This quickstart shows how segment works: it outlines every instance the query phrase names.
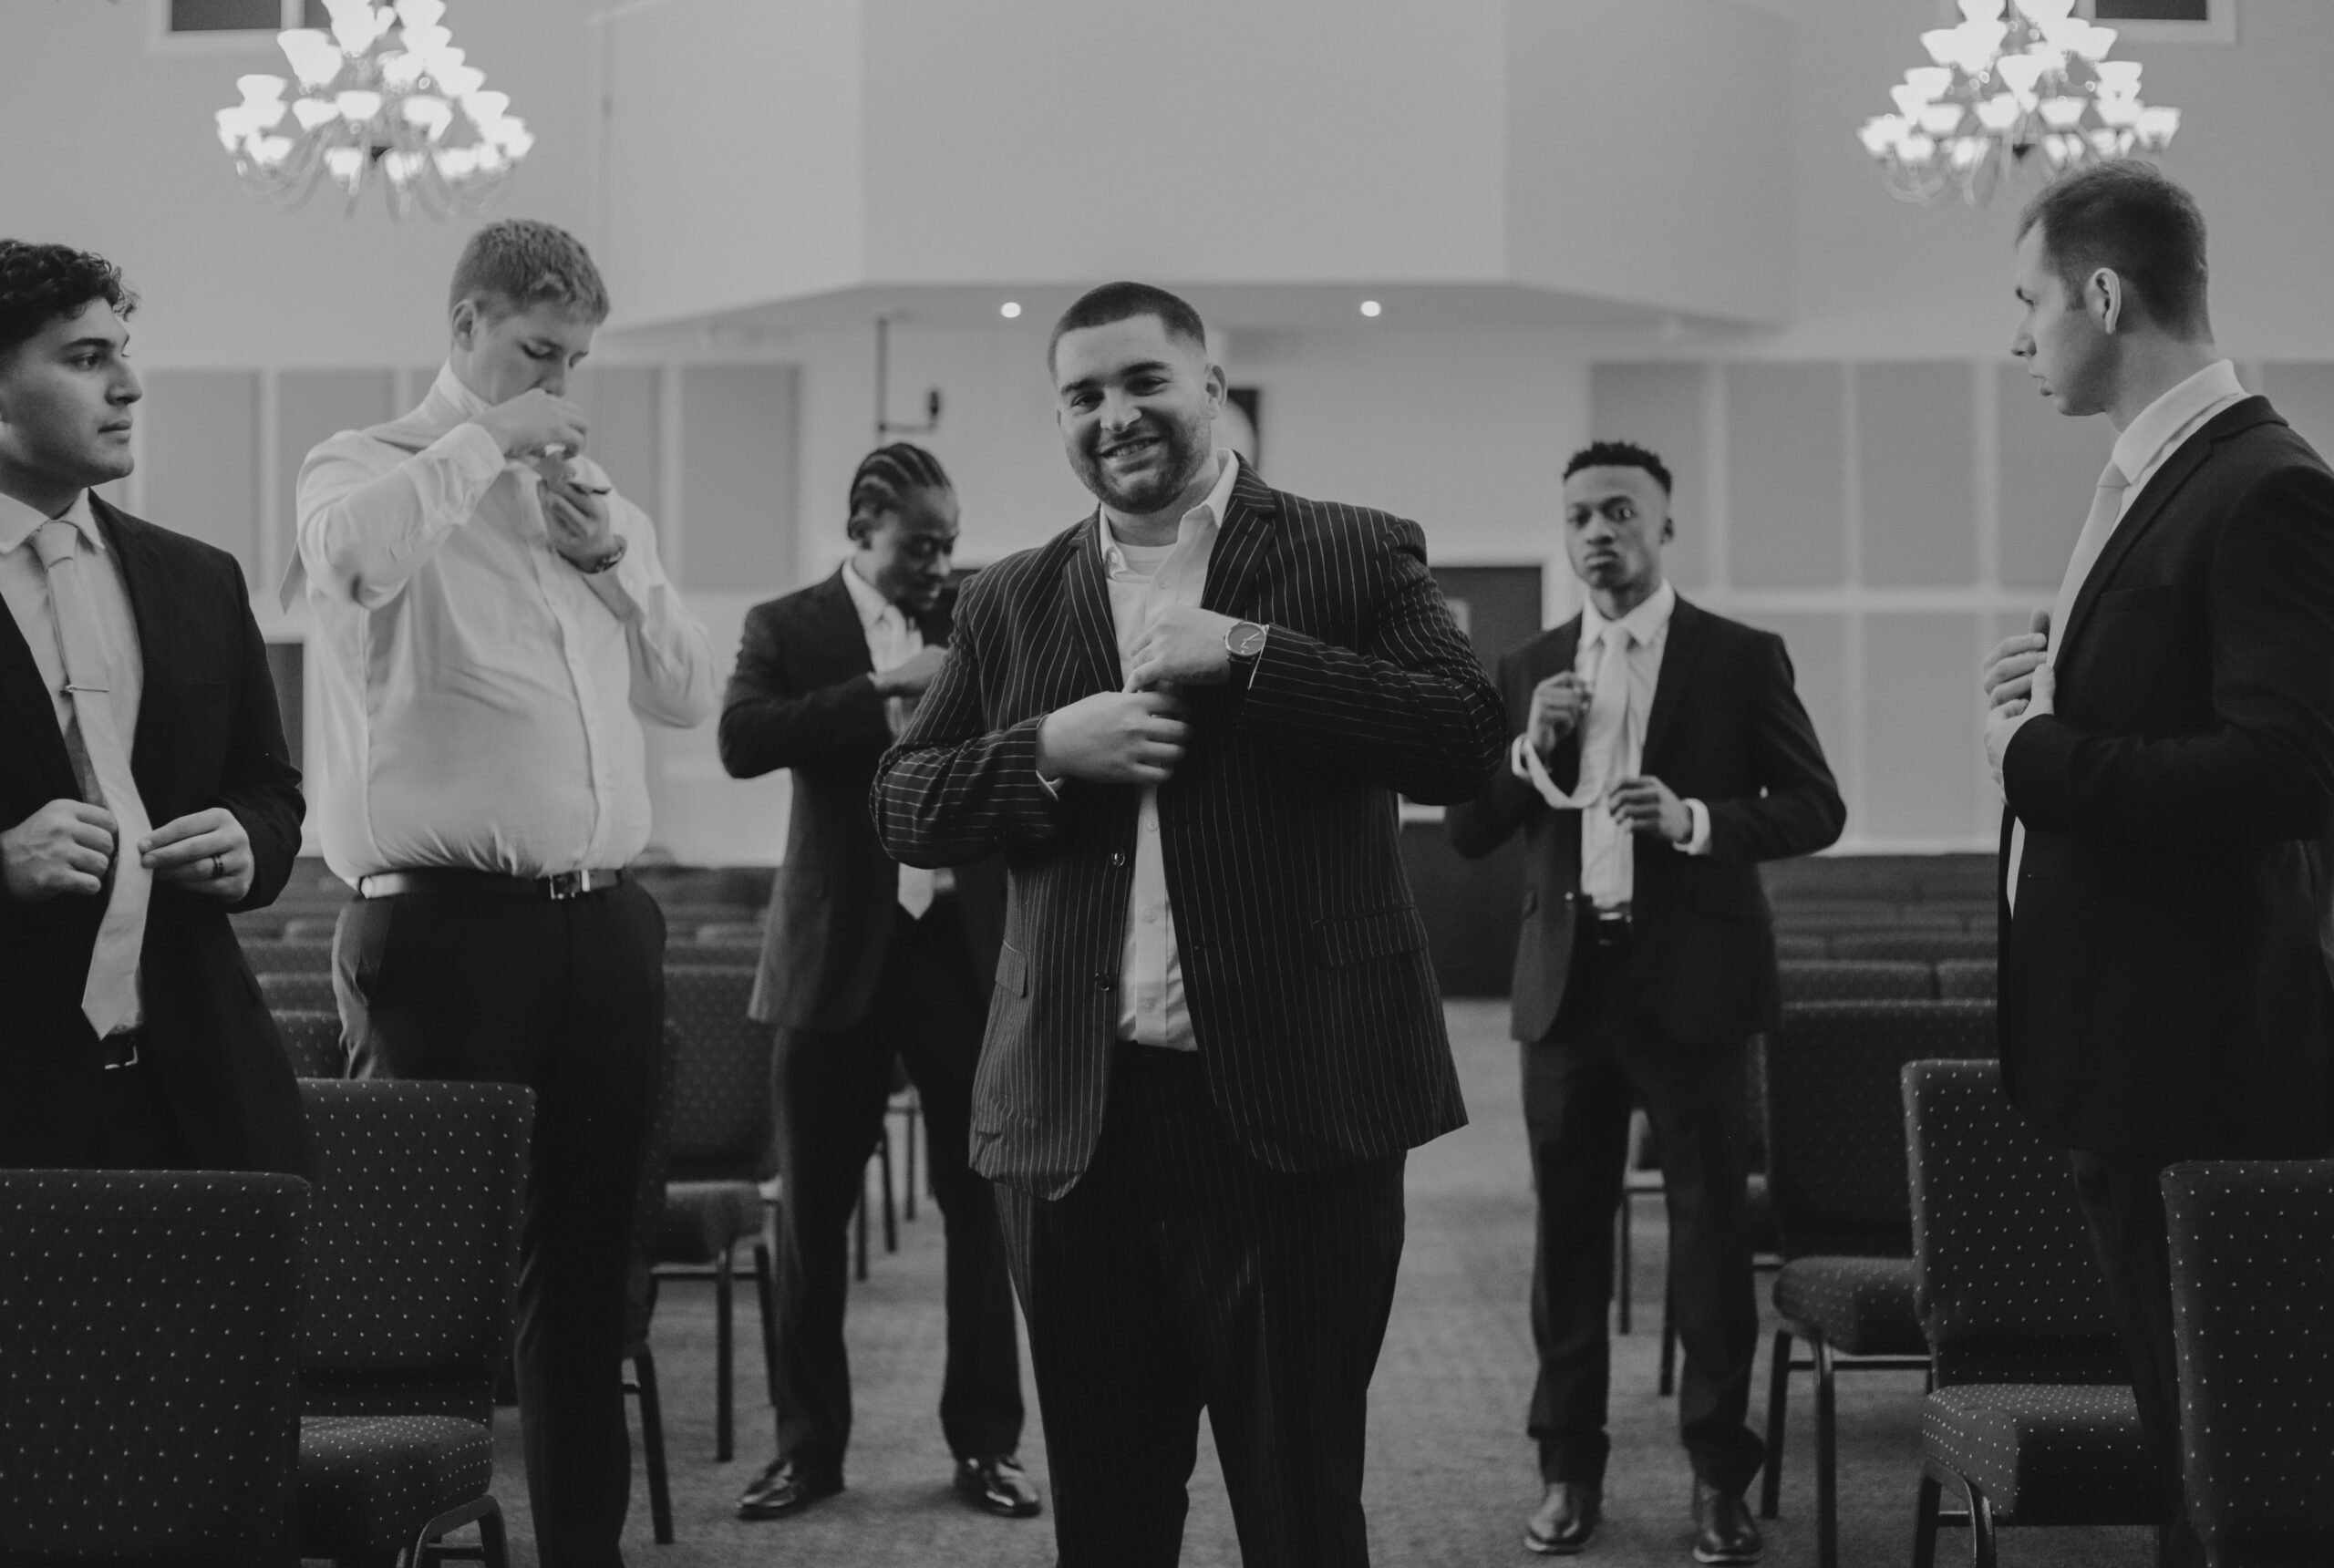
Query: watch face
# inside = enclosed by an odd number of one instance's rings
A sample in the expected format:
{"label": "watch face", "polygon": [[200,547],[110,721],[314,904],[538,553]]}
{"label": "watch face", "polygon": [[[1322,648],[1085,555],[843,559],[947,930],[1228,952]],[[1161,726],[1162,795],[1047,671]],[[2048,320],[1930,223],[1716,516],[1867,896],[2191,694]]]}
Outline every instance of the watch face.
{"label": "watch face", "polygon": [[1252,657],[1259,654],[1266,639],[1266,632],[1263,626],[1251,623],[1242,622],[1233,629],[1229,640],[1231,652],[1237,657]]}

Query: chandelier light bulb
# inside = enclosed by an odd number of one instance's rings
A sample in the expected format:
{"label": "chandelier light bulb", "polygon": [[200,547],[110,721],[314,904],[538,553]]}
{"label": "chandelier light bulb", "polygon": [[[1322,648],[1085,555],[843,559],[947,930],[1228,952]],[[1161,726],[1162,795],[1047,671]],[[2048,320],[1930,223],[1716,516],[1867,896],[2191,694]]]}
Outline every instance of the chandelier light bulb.
{"label": "chandelier light bulb", "polygon": [[1993,21],[2000,18],[2004,9],[2003,0],[1959,0],[1959,8],[1965,19],[1972,24]]}
{"label": "chandelier light bulb", "polygon": [[491,90],[475,92],[463,100],[463,109],[474,122],[481,125],[500,119],[506,114],[511,101],[508,94]]}
{"label": "chandelier light bulb", "polygon": [[2046,26],[2051,23],[2068,20],[2074,8],[2074,0],[2017,0],[2019,8],[2032,23]]}
{"label": "chandelier light bulb", "polygon": [[292,29],[280,34],[277,40],[296,77],[308,88],[318,88],[330,85],[340,73],[346,57],[328,35],[316,29]]}
{"label": "chandelier light bulb", "polygon": [[1891,96],[1900,113],[1907,119],[1917,119],[1930,101],[1930,96],[1909,84],[1901,84],[1890,89]]}
{"label": "chandelier light bulb", "polygon": [[444,0],[397,0],[396,10],[400,19],[408,28],[434,26],[443,15],[445,9]]}

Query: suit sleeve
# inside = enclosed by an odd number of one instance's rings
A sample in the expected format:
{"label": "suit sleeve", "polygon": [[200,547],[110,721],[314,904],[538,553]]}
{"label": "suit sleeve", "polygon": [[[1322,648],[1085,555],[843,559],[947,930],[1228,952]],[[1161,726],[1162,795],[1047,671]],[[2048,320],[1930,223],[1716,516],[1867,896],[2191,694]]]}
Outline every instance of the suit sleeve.
{"label": "suit sleeve", "polygon": [[1045,716],[1038,715],[999,730],[988,727],[981,688],[981,659],[987,625],[987,573],[972,581],[960,601],[955,631],[947,656],[902,737],[880,761],[871,791],[870,810],[886,852],[905,865],[930,867],[964,865],[1013,846],[1049,839],[1059,832],[1063,805],[1059,796],[1041,784],[1037,772],[1037,737]]}
{"label": "suit sleeve", "polygon": [[2031,829],[2110,836],[2149,842],[2269,843],[2319,836],[2334,797],[2334,476],[2296,464],[2267,474],[2237,501],[2215,545],[2208,602],[2214,727],[2202,733],[2159,737],[2091,734],[2049,714],[2021,723],[2004,757],[2003,781],[2009,808]]}
{"label": "suit sleeve", "polygon": [[718,751],[727,771],[734,778],[750,778],[850,752],[882,748],[892,740],[883,699],[867,673],[840,683],[805,689],[790,670],[780,630],[782,618],[779,606],[766,603],[749,614],[737,665],[729,681],[718,728]]}
{"label": "suit sleeve", "polygon": [[264,642],[250,609],[248,590],[239,566],[230,562],[225,590],[236,626],[234,706],[223,773],[215,803],[231,810],[245,830],[255,862],[252,888],[234,910],[256,910],[273,903],[287,882],[299,850],[305,809],[298,769],[290,761]]}
{"label": "suit sleeve", "polygon": [[[1446,815],[1446,830],[1452,848],[1464,858],[1474,859],[1488,854],[1512,837],[1536,810],[1547,809],[1530,781],[1517,777],[1508,759],[1513,736],[1523,732],[1525,714],[1512,701],[1507,705],[1506,717],[1511,735],[1510,749],[1504,749],[1487,789],[1473,799],[1451,804]],[[1497,672],[1497,687],[1503,693],[1515,693],[1523,678],[1514,666],[1515,654],[1503,655]],[[1528,711],[1528,688],[1523,700]]]}
{"label": "suit sleeve", "polygon": [[1749,748],[1754,792],[1727,799],[1703,799],[1710,819],[1709,856],[1720,860],[1760,861],[1811,853],[1835,843],[1843,830],[1847,812],[1809,717],[1796,691],[1794,672],[1781,638],[1761,633],[1756,646]]}
{"label": "suit sleeve", "polygon": [[1342,778],[1388,788],[1425,804],[1467,801],[1483,791],[1502,762],[1507,730],[1502,704],[1428,571],[1423,532],[1413,521],[1385,518],[1365,557],[1369,571],[1382,579],[1361,648],[1349,650],[1276,625],[1272,629],[1239,711],[1238,728],[1283,753],[1336,772]]}

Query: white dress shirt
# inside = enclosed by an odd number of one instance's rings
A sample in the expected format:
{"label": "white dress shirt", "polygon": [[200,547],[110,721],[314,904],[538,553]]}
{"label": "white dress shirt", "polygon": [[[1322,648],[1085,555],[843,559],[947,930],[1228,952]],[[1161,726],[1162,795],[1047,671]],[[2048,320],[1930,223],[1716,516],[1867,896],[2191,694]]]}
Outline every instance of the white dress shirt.
{"label": "white dress shirt", "polygon": [[[1593,689],[1606,640],[1625,631],[1630,637],[1627,656],[1628,713],[1615,731],[1622,754],[1608,763],[1601,776],[1610,783],[1636,777],[1641,772],[1644,741],[1678,595],[1668,581],[1618,622],[1608,620],[1592,601],[1585,603],[1575,669]],[[1558,788],[1530,745],[1528,728],[1511,744],[1511,770],[1533,784],[1552,807],[1581,811],[1581,892],[1600,910],[1628,906],[1634,894],[1634,834],[1613,817],[1602,799],[1581,802]],[[1688,841],[1672,847],[1697,856],[1709,853],[1710,830],[1708,809],[1700,799],[1684,799],[1691,825]],[[1581,777],[1592,777],[1590,759],[1583,755]]]}
{"label": "white dress shirt", "polygon": [[[529,876],[625,864],[645,847],[651,824],[641,718],[682,728],[714,713],[720,691],[708,636],[662,573],[648,517],[613,490],[603,498],[626,553],[614,569],[586,576],[553,549],[535,471],[506,458],[475,418],[488,407],[446,366],[414,413],[372,430],[338,434],[310,452],[299,480],[299,555],[285,591],[305,573],[323,718],[315,809],[327,865],[345,881],[389,870],[458,867]],[[579,458],[573,467],[584,483],[606,486],[604,471]]]}
{"label": "white dress shirt", "polygon": [[[855,559],[847,559],[840,573],[860,618],[873,669],[879,673],[904,665],[924,647],[919,626],[859,573]],[[898,903],[915,918],[922,918],[944,887],[953,888],[953,872],[945,878],[935,870],[902,865],[898,867]],[[914,705],[909,698],[894,696],[886,697],[886,718],[894,738],[902,733]]]}
{"label": "white dress shirt", "polygon": [[[1140,798],[1133,878],[1125,925],[1117,1001],[1117,1035],[1140,1044],[1186,1050],[1198,1048],[1186,1004],[1178,942],[1164,868],[1157,786],[1144,786]],[[1098,511],[1097,522],[1122,668],[1131,665],[1133,647],[1152,619],[1170,605],[1198,607],[1203,593],[1211,558],[1237,474],[1238,459],[1227,449],[1214,452],[1221,475],[1207,497],[1181,518],[1173,545],[1137,548],[1116,540],[1106,511]]]}
{"label": "white dress shirt", "polygon": [[[49,518],[12,497],[0,494],[0,594],[30,651],[45,688],[49,692],[60,730],[70,736],[75,717],[52,607],[46,573],[33,545],[33,535]],[[95,522],[86,490],[57,517],[74,524],[79,536],[79,556],[107,654],[113,723],[125,755],[132,755],[143,683],[142,652],[133,614],[118,565]],[[119,1028],[138,1028],[143,1016],[134,1013]]]}
{"label": "white dress shirt", "polygon": [[[2119,525],[2135,499],[2162,467],[2203,425],[2246,395],[2229,359],[2217,360],[2161,394],[2121,432],[2110,454],[2114,466],[2128,477],[2116,519]],[[2006,900],[2014,913],[2026,835],[2024,822],[2014,820],[2005,885]],[[2079,595],[2083,583],[2077,582],[2066,596],[2071,603]],[[2054,645],[2063,628],[2053,626],[2050,634]]]}

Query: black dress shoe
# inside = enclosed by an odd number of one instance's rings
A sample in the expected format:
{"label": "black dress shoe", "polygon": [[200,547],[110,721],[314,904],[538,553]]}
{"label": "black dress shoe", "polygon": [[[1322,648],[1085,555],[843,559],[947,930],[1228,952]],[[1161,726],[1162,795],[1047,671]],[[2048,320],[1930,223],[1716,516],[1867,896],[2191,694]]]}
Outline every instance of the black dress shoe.
{"label": "black dress shoe", "polygon": [[1706,1564],[1747,1564],[1758,1562],[1763,1552],[1762,1538],[1740,1491],[1731,1491],[1699,1479],[1695,1481],[1692,1511],[1697,1534],[1693,1553],[1696,1562]]}
{"label": "black dress shoe", "polygon": [[1015,1457],[1010,1454],[958,1459],[954,1490],[972,1506],[998,1517],[1025,1518],[1036,1516],[1042,1510],[1038,1493]]}
{"label": "black dress shoe", "polygon": [[1568,1555],[1579,1553],[1588,1543],[1601,1517],[1601,1487],[1593,1483],[1555,1481],[1548,1483],[1542,1504],[1528,1522],[1524,1543],[1529,1551],[1544,1555]]}
{"label": "black dress shoe", "polygon": [[774,1459],[743,1492],[736,1511],[738,1519],[753,1521],[787,1517],[845,1489],[840,1473],[801,1467],[789,1458]]}

